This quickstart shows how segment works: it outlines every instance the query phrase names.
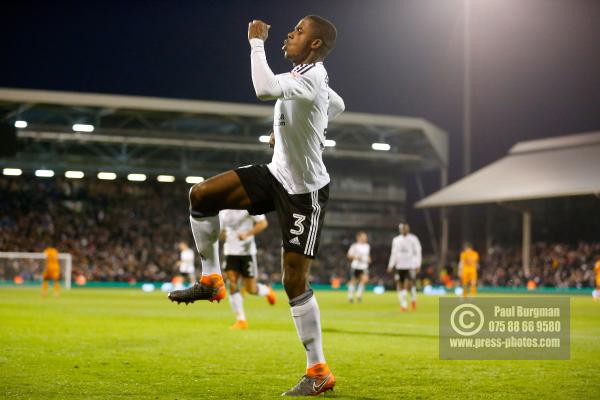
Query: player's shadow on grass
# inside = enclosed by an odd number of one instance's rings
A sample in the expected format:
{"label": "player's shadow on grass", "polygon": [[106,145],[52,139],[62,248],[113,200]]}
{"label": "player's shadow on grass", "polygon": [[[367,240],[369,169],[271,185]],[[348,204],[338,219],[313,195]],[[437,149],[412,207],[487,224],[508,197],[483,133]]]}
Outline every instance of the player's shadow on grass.
{"label": "player's shadow on grass", "polygon": [[426,338],[437,339],[439,335],[430,335],[418,333],[405,333],[387,332],[365,331],[359,331],[347,330],[332,328],[322,328],[323,332],[332,333],[336,333],[354,335],[367,335],[378,336],[401,337],[405,337]]}

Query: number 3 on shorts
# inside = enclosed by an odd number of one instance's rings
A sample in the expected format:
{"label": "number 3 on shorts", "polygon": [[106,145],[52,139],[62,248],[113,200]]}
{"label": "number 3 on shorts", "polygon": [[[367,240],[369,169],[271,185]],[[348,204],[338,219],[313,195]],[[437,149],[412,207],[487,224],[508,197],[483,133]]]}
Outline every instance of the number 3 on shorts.
{"label": "number 3 on shorts", "polygon": [[294,225],[298,229],[290,229],[290,233],[297,236],[301,236],[304,231],[303,221],[305,220],[305,216],[299,214],[293,213],[293,217],[295,218]]}

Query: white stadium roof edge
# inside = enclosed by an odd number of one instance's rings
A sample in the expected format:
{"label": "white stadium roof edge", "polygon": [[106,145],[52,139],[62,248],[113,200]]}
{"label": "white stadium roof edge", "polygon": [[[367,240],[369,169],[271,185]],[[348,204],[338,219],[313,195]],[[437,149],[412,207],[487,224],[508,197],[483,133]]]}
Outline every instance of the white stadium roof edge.
{"label": "white stadium roof edge", "polygon": [[510,150],[508,155],[425,198],[416,203],[417,208],[439,207],[491,203],[502,203],[546,198],[593,194],[600,194],[600,131],[520,142],[515,144]]}
{"label": "white stadium roof edge", "polygon": [[[272,105],[261,105],[237,103],[163,98],[122,95],[71,92],[26,89],[0,88],[0,101],[30,104],[50,104],[54,105],[96,107],[114,109],[173,112],[230,116],[265,118],[271,117],[273,112]],[[381,128],[395,128],[405,130],[417,130],[422,132],[436,154],[441,168],[445,168],[448,164],[448,137],[446,132],[430,122],[422,118],[372,114],[351,112],[345,112],[330,124],[334,126],[353,125],[369,125]]]}

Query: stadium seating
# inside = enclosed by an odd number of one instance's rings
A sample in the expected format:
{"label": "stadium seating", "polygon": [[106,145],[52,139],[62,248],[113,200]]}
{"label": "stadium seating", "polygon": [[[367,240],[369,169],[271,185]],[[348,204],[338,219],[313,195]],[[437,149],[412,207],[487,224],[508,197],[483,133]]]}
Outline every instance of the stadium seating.
{"label": "stadium seating", "polygon": [[[70,180],[59,178],[46,180],[14,178],[0,178],[0,250],[5,251],[41,251],[50,244],[74,256],[74,276],[82,275],[89,281],[169,281],[177,272],[176,263],[179,258],[177,243],[182,239],[192,244],[193,240],[188,224],[187,184],[150,182],[138,183],[117,180],[109,182],[92,179]],[[532,250],[532,278],[538,287],[590,287],[593,282],[593,260],[600,255],[600,243],[590,244],[580,243],[576,245],[535,243]],[[523,276],[519,248],[495,246],[483,256],[479,275],[481,284],[491,286],[526,286],[528,279]],[[311,279],[312,283],[330,283],[332,279],[347,280],[348,270],[345,254],[354,236],[354,231],[348,230],[347,235],[325,235],[318,258],[314,262]],[[269,216],[271,226],[257,238],[260,279],[264,281],[280,282],[280,233],[274,216]],[[374,235],[371,239],[373,263],[371,267],[371,282],[392,284],[391,277],[385,273],[391,238]],[[17,273],[28,279],[39,279],[39,268],[3,263],[0,267],[0,279],[13,279]],[[420,277],[434,283],[440,282],[435,274],[434,257],[425,257]],[[450,272],[454,271],[458,254],[451,255]]]}

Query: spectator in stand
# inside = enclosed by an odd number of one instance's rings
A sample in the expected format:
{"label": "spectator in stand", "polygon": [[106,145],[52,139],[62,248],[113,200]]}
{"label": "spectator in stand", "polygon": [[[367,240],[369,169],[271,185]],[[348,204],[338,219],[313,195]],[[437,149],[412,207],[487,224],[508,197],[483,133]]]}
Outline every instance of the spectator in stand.
{"label": "spectator in stand", "polygon": [[[154,182],[134,183],[126,181],[101,181],[94,179],[70,180],[59,178],[29,180],[0,176],[0,251],[26,251],[43,252],[45,243],[52,243],[63,252],[73,254],[73,276],[83,275],[88,281],[166,281],[179,272],[176,268],[180,254],[175,244],[181,241],[192,242],[186,211],[181,213],[179,199],[187,195],[189,185],[181,183],[166,184]],[[532,244],[531,276],[523,276],[520,248],[495,246],[482,256],[479,278],[482,284],[496,286],[525,286],[530,278],[540,287],[595,287],[594,263],[600,256],[600,243],[582,243],[575,245],[538,243]],[[346,276],[345,256],[352,234],[349,230],[347,240],[323,237],[321,246],[323,256],[313,262],[311,282],[329,284],[332,276]],[[278,283],[281,279],[280,262],[281,242],[276,229],[267,229],[257,238],[259,274],[262,280]],[[42,280],[43,263],[38,260],[12,260],[0,259],[0,280],[13,279],[18,273],[26,280]],[[385,280],[392,285],[391,278],[384,273],[390,248],[387,234],[379,236],[372,234],[370,238],[372,263],[370,269],[373,281]],[[425,268],[427,260],[420,277],[439,284],[439,277],[434,275],[435,269]],[[457,259],[459,254],[453,254],[448,259]]]}

